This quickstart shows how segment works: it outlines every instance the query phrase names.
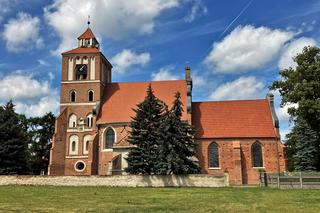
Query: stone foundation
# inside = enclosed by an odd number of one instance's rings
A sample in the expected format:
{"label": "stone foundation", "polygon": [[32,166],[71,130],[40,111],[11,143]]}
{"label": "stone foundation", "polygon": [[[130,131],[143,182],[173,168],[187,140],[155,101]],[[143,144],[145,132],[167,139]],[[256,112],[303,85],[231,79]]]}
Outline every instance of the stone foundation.
{"label": "stone foundation", "polygon": [[220,175],[184,175],[179,176],[171,175],[173,176],[141,175],[132,175],[110,176],[0,176],[0,185],[41,185],[64,186],[100,186],[123,187],[224,187],[229,186],[229,181],[228,174],[224,174]]}

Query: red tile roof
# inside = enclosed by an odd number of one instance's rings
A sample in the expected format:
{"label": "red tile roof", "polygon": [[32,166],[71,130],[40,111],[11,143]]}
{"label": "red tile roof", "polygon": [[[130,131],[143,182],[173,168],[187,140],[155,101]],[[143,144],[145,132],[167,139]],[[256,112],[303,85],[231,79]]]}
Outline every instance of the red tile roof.
{"label": "red tile roof", "polygon": [[95,36],[89,27],[88,29],[87,27],[87,29],[83,34],[78,37],[78,39],[86,39],[95,38]]}
{"label": "red tile roof", "polygon": [[78,47],[78,48],[73,49],[69,51],[62,53],[63,54],[68,54],[83,53],[100,53],[100,50],[96,48],[89,48],[85,47],[87,48]]}
{"label": "red tile roof", "polygon": [[148,85],[151,84],[153,90],[156,97],[163,101],[171,108],[174,98],[175,94],[178,90],[181,94],[181,100],[183,104],[184,110],[182,118],[187,121],[186,103],[187,101],[187,85],[185,80],[175,80],[173,81],[163,81],[141,82],[119,83],[111,83],[106,85],[104,92],[104,97],[101,106],[101,108],[97,122],[98,123],[108,123],[129,122],[133,119],[130,118],[135,116],[135,112],[131,109],[136,108],[137,104],[143,101],[146,96],[146,93]]}
{"label": "red tile roof", "polygon": [[277,137],[273,124],[271,112],[269,107],[269,103],[267,99],[263,99],[259,100],[246,100],[226,101],[196,102],[192,103],[192,122],[197,130],[196,138],[234,138],[257,137]]}

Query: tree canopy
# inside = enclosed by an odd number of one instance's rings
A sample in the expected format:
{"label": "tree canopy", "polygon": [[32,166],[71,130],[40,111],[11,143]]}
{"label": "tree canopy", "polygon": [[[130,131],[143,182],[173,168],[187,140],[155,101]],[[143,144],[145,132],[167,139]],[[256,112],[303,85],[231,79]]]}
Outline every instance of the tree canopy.
{"label": "tree canopy", "polygon": [[288,112],[291,116],[296,117],[298,116],[304,119],[310,126],[313,130],[319,133],[320,131],[320,56],[319,58],[320,49],[316,47],[309,47],[304,48],[302,53],[292,59],[298,64],[295,68],[291,67],[280,71],[281,79],[277,81],[273,82],[270,88],[274,90],[278,90],[282,97],[282,106],[289,104],[296,104],[296,107],[289,107]]}
{"label": "tree canopy", "polygon": [[287,136],[286,151],[289,163],[289,169],[300,170],[320,170],[320,89],[320,49],[316,47],[311,47],[309,46],[304,48],[302,52],[293,58],[297,65],[296,67],[291,67],[280,71],[280,75],[281,79],[274,82],[269,89],[278,90],[282,98],[281,105],[293,105],[288,110],[292,120],[295,125],[292,130]]}
{"label": "tree canopy", "polygon": [[55,118],[52,113],[48,113],[42,117],[28,118],[15,112],[13,101],[9,101],[5,106],[0,106],[0,174],[32,174],[39,175],[42,169],[46,173],[49,161],[49,155],[51,144],[51,139],[53,135]]}
{"label": "tree canopy", "polygon": [[26,117],[15,113],[14,108],[12,101],[10,101],[5,105],[0,107],[0,174],[25,174],[27,171],[27,143],[28,141]]}
{"label": "tree canopy", "polygon": [[183,110],[180,96],[180,92],[176,94],[176,98],[171,109],[169,111],[165,103],[156,98],[150,85],[147,90],[147,95],[144,101],[137,105],[136,114],[131,123],[131,133],[129,137],[128,142],[134,146],[129,152],[127,159],[128,165],[126,172],[133,174],[159,174],[163,175],[170,174],[182,174],[199,173],[200,169],[191,159],[195,154],[196,146],[194,142],[194,131],[187,121],[182,121],[181,119]]}
{"label": "tree canopy", "polygon": [[190,124],[186,121],[182,120],[183,105],[181,101],[181,96],[178,91],[175,96],[175,100],[171,109],[164,116],[164,121],[162,124],[160,129],[162,134],[161,133],[159,156],[160,161],[158,167],[159,165],[159,174],[185,174],[200,173],[200,168],[191,159],[196,153],[196,145],[194,141],[194,137],[195,131]]}
{"label": "tree canopy", "polygon": [[127,158],[128,166],[125,171],[132,174],[156,174],[156,166],[158,161],[159,139],[159,130],[163,119],[162,115],[166,107],[164,103],[155,97],[155,96],[150,84],[147,90],[147,95],[143,102],[142,102],[137,105],[137,109],[134,110],[136,114],[132,121],[130,125],[131,129],[130,135],[127,141],[134,146],[130,151]]}

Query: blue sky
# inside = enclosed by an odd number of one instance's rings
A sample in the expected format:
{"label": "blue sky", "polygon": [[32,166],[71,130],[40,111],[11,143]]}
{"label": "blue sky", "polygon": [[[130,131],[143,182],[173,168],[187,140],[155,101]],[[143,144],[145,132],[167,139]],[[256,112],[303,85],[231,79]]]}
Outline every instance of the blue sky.
{"label": "blue sky", "polygon": [[[318,45],[320,32],[319,24],[320,0],[283,0],[279,1],[261,0],[130,0],[97,0],[93,1],[81,0],[0,0],[0,49],[0,103],[2,104],[13,98],[17,111],[28,116],[39,116],[48,111],[58,112],[61,69],[61,52],[76,47],[76,39],[86,28],[87,16],[91,15],[91,28],[101,43],[103,54],[114,64],[113,81],[141,81],[183,79],[186,65],[191,67],[194,82],[193,101],[264,98],[268,91],[268,86],[279,77],[278,73],[280,69],[295,65],[291,58],[303,49],[304,45]],[[281,131],[284,135],[290,128],[286,107],[279,108],[280,98],[275,91],[277,112],[281,122]]]}

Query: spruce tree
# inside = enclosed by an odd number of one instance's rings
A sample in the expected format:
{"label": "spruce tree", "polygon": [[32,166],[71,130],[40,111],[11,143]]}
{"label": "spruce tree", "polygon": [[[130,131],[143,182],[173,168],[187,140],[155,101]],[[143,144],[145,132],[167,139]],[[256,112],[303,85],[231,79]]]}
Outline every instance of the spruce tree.
{"label": "spruce tree", "polygon": [[314,171],[317,169],[318,157],[317,159],[318,145],[318,141],[319,139],[316,132],[312,130],[305,120],[298,118],[295,123],[295,126],[293,132],[295,133],[294,135],[296,139],[295,146],[296,152],[293,156],[294,162],[294,169],[298,171]]}
{"label": "spruce tree", "polygon": [[155,96],[150,84],[147,90],[147,95],[144,101],[138,104],[136,109],[134,109],[136,114],[132,121],[130,125],[131,129],[130,135],[127,141],[134,146],[130,151],[127,158],[128,166],[125,170],[131,174],[148,174],[148,175],[156,173],[156,166],[159,160],[158,156],[159,148],[159,130],[161,123],[163,119],[163,113],[165,108],[165,104],[155,97]]}
{"label": "spruce tree", "polygon": [[27,135],[27,123],[25,117],[14,112],[14,106],[11,100],[10,101],[4,106],[0,107],[0,174],[22,174],[26,172],[27,167],[26,154],[28,138]]}
{"label": "spruce tree", "polygon": [[157,170],[159,174],[186,174],[199,173],[200,169],[191,159],[196,153],[196,145],[194,141],[194,136],[195,132],[191,125],[186,121],[181,120],[183,111],[180,93],[178,91],[175,96],[175,100],[172,107],[169,112],[165,113],[165,118],[160,129],[161,135],[162,140],[161,141],[159,152],[159,159],[161,159],[158,165],[158,169]]}

